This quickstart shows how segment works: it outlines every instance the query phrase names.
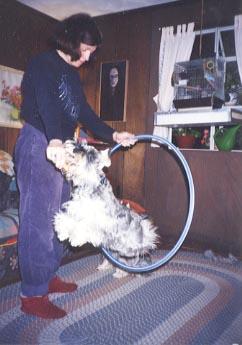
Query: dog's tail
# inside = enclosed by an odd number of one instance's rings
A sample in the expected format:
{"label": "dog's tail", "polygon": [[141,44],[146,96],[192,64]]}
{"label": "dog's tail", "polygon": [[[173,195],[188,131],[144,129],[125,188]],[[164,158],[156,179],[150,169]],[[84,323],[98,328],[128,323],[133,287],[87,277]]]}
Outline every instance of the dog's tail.
{"label": "dog's tail", "polygon": [[143,244],[144,252],[147,252],[156,248],[158,243],[159,243],[160,236],[157,233],[157,227],[152,223],[150,219],[146,218],[141,221],[141,224],[143,232]]}

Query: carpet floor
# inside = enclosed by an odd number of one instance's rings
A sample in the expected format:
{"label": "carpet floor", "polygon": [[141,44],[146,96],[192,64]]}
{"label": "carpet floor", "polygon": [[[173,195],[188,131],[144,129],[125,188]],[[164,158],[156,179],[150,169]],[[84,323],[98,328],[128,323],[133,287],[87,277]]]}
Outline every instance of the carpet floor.
{"label": "carpet floor", "polygon": [[242,261],[230,263],[221,259],[207,258],[202,254],[180,251],[168,264],[146,276],[136,276],[130,275],[120,279],[114,278],[111,271],[97,271],[96,267],[101,261],[101,255],[95,255],[80,259],[65,265],[59,269],[59,275],[67,281],[77,281],[79,290],[69,294],[52,294],[51,299],[69,313],[65,318],[58,320],[45,320],[21,313],[19,299],[20,283],[15,283],[0,289],[0,344],[31,345],[43,344],[114,345],[157,345],[161,344],[174,345],[228,345],[237,344],[242,345]]}

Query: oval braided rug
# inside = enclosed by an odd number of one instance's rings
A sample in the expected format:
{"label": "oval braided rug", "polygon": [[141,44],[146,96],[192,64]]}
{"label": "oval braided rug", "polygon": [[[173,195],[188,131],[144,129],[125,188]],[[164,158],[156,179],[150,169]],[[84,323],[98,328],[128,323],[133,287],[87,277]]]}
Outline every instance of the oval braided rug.
{"label": "oval braided rug", "polygon": [[160,344],[175,345],[185,344],[194,345],[223,345],[242,344],[242,261],[229,263],[224,260],[207,259],[201,254],[180,251],[168,264],[146,276],[129,276],[119,279],[114,278],[111,271],[97,271],[96,268],[101,261],[101,255],[86,257],[63,266],[59,270],[59,276],[68,281],[77,281],[79,290],[69,294],[52,294],[50,297],[53,302],[66,310],[68,314],[65,318],[58,320],[45,320],[24,314],[20,310],[19,294],[20,290],[20,282],[0,289],[0,344],[47,344],[124,345],[156,345]]}

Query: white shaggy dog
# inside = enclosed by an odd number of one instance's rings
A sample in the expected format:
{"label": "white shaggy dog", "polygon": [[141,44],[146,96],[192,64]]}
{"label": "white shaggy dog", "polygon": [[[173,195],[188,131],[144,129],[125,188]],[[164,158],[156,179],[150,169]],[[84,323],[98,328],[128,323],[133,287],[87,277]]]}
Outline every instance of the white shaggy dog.
{"label": "white shaggy dog", "polygon": [[[108,154],[108,150],[100,151],[96,150],[93,146],[77,144],[73,141],[68,141],[65,143],[66,157],[66,165],[64,172],[67,179],[72,181],[73,187],[70,201],[63,204],[61,210],[55,215],[54,224],[58,237],[62,241],[68,239],[72,246],[81,246],[88,242],[92,244],[96,247],[102,246],[113,251],[117,257],[124,261],[125,258],[136,259],[145,255],[151,250],[155,248],[158,238],[156,232],[156,228],[150,220],[135,212],[120,202],[113,193],[112,188],[102,169],[111,165],[111,161]],[[110,267],[105,260],[99,269],[106,269]],[[123,276],[118,269],[116,276]]]}

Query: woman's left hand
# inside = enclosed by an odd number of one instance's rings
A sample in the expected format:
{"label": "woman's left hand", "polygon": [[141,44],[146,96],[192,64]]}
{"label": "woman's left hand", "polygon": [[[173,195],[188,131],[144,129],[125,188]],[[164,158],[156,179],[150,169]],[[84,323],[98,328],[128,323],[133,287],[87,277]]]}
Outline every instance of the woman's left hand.
{"label": "woman's left hand", "polygon": [[137,142],[137,138],[136,140],[135,135],[128,132],[116,132],[116,130],[113,134],[113,140],[119,144],[120,144],[125,147],[127,147],[133,145]]}
{"label": "woman's left hand", "polygon": [[54,163],[54,164],[58,169],[62,169],[64,167],[65,163],[65,149],[64,149],[62,141],[58,139],[52,139],[47,147],[46,151],[47,159]]}

